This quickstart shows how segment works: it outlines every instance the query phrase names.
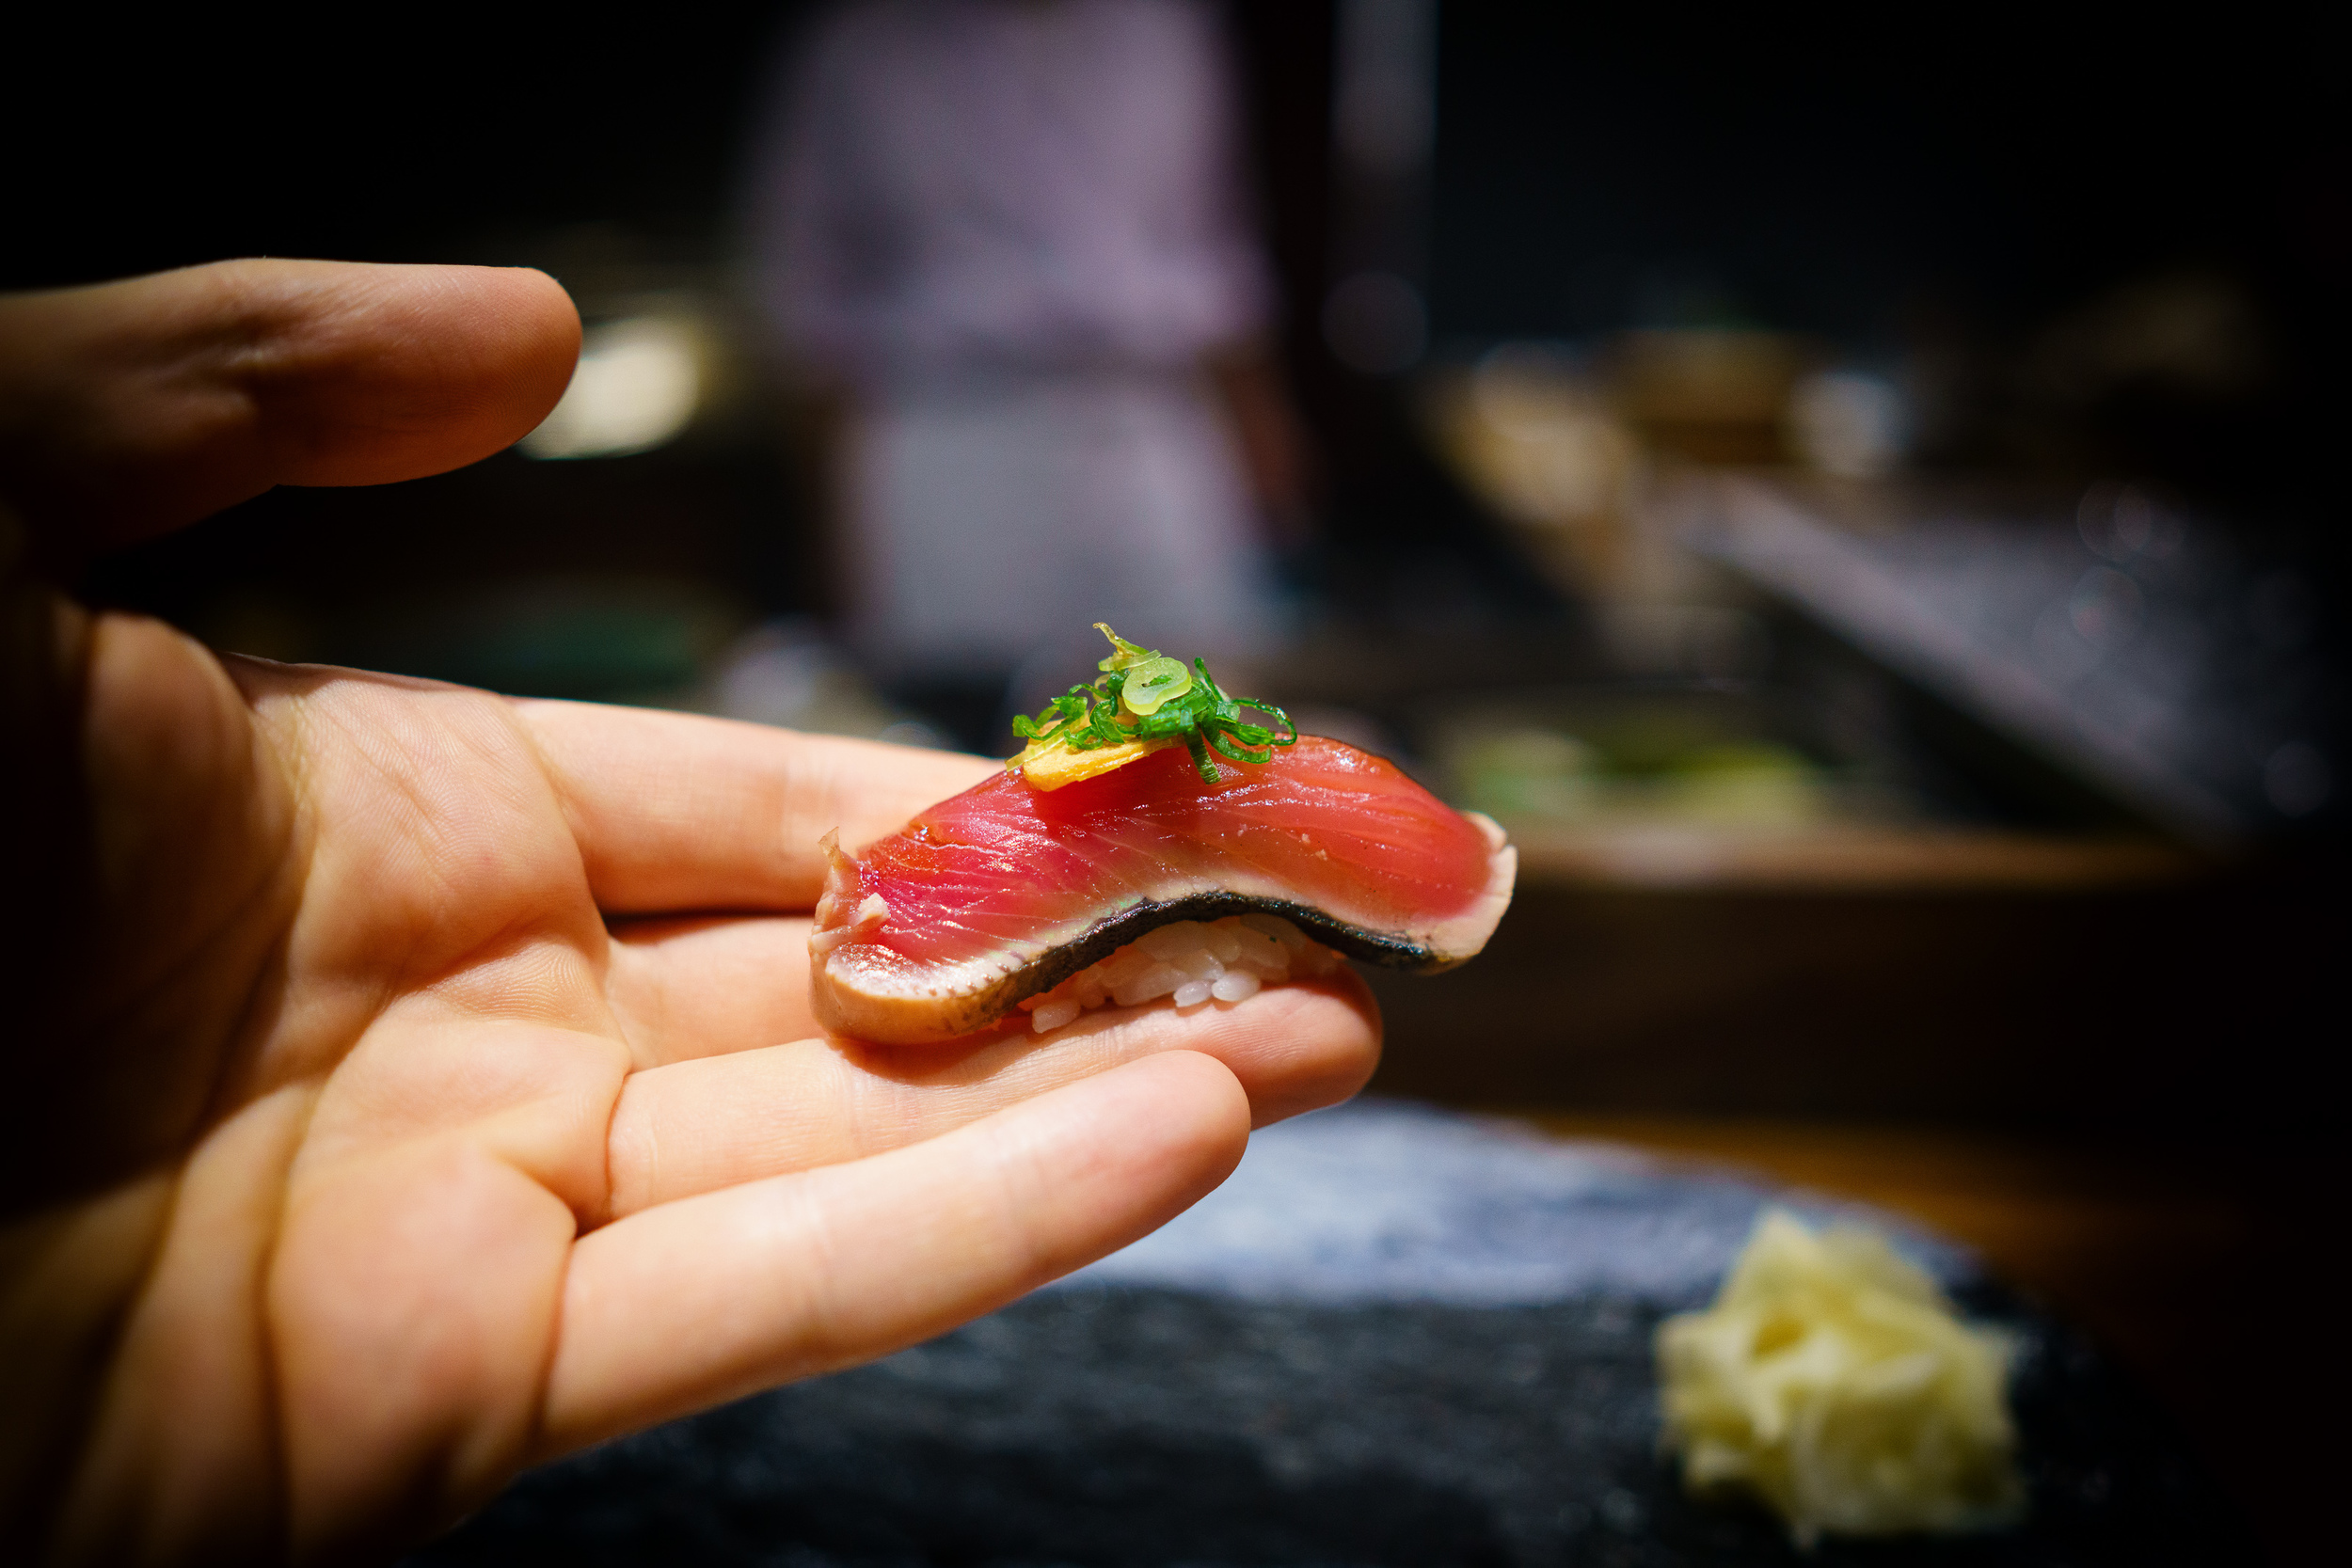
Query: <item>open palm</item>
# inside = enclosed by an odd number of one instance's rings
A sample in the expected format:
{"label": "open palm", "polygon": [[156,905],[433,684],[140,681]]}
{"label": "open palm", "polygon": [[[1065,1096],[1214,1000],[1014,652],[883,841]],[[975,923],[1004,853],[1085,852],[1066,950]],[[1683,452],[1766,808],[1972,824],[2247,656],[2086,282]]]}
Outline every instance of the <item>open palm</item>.
{"label": "open palm", "polygon": [[88,614],[41,588],[29,563],[62,539],[135,537],[277,483],[369,483],[469,462],[529,428],[561,388],[578,330],[560,291],[532,274],[277,264],[213,268],[0,308],[0,447],[17,503],[35,522],[8,578],[11,727],[28,762],[10,815],[13,858],[56,892],[7,942],[33,1028],[6,1045],[15,1093],[0,1118],[9,1194],[0,1220],[0,1500],[12,1549],[65,1560],[339,1557],[388,1551],[481,1503],[520,1465],[717,1400],[883,1353],[997,1304],[1149,1230],[1223,1178],[1251,1124],[1344,1096],[1370,1071],[1377,1024],[1359,987],[1284,988],[1204,1017],[1111,1012],[1041,1044],[1012,1036],[914,1053],[819,1037],[807,1013],[805,940],[826,829],[858,843],[981,776],[989,763],[674,715],[509,699],[398,678],[215,657],[151,621]]}

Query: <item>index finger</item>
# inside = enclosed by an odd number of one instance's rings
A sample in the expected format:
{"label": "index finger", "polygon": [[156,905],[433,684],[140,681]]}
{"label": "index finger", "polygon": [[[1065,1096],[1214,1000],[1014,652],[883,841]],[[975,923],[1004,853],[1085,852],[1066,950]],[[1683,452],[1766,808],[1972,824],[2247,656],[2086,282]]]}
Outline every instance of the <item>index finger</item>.
{"label": "index finger", "polygon": [[895,831],[923,808],[972,785],[1001,765],[988,759],[835,736],[820,736],[703,716],[532,699],[516,705],[562,800],[599,908],[612,915],[728,910],[805,910],[821,892],[825,863],[817,841],[837,828],[844,845],[856,846]]}

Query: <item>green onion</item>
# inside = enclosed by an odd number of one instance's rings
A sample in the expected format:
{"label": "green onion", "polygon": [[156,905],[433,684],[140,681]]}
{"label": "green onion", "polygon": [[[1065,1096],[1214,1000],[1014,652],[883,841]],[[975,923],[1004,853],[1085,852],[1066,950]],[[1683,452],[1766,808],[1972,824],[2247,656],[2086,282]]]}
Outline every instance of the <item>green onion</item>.
{"label": "green onion", "polygon": [[[1263,765],[1271,760],[1273,747],[1294,745],[1297,729],[1279,706],[1229,696],[1216,684],[1201,659],[1194,659],[1189,670],[1180,661],[1124,641],[1103,622],[1095,625],[1112,643],[1113,653],[1099,663],[1104,673],[1089,686],[1073,686],[1035,717],[1016,716],[1014,732],[1033,745],[1024,757],[1059,746],[1081,752],[1135,741],[1182,737],[1203,782],[1217,782],[1216,756],[1234,763]],[[1245,710],[1270,717],[1280,723],[1281,733],[1244,718]]]}
{"label": "green onion", "polygon": [[1129,712],[1140,717],[1152,716],[1166,703],[1189,691],[1194,684],[1191,673],[1179,661],[1167,657],[1154,657],[1131,666],[1125,671],[1120,694],[1120,705]]}

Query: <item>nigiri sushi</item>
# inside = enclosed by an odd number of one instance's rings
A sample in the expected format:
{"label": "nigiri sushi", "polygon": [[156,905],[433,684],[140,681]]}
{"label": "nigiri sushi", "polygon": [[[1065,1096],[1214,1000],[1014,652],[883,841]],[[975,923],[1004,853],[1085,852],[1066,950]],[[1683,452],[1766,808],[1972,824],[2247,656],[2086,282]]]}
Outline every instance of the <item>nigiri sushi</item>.
{"label": "nigiri sushi", "polygon": [[1386,760],[1328,738],[1275,734],[1239,721],[1235,705],[1197,662],[1190,732],[1182,710],[1149,733],[1115,678],[1135,669],[1158,682],[1156,711],[1181,701],[1162,659],[1114,639],[1114,658],[1077,713],[1057,708],[1007,772],[922,812],[901,831],[852,855],[828,835],[829,877],[810,937],[813,1005],[825,1028],[871,1042],[913,1045],[951,1039],[1000,1022],[1027,1003],[1035,1028],[1058,1027],[1087,1005],[1173,995],[1179,1004],[1241,999],[1267,980],[1321,967],[1322,944],[1381,965],[1431,972],[1454,966],[1482,949],[1511,898],[1517,854],[1491,820],[1453,811]]}

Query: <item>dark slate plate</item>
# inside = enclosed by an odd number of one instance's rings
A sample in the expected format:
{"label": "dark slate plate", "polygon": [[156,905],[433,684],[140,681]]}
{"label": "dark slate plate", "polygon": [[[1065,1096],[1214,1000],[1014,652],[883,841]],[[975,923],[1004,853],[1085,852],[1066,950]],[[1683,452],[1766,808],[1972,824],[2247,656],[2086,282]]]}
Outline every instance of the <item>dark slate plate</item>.
{"label": "dark slate plate", "polygon": [[879,1364],[764,1395],[536,1470],[412,1564],[647,1563],[831,1568],[1049,1565],[1936,1563],[2064,1565],[2247,1562],[2249,1535],[2169,1430],[2090,1347],[1975,1275],[1963,1255],[1910,1232],[1903,1237],[1976,1314],[2009,1323],[2026,1345],[2013,1392],[2034,1506],[2021,1529],[1968,1540],[1826,1544],[1808,1560],[1758,1509],[1690,1500],[1659,1453],[1650,1332],[1664,1313],[1705,1298],[1766,1195],[1739,1181],[1656,1168],[1608,1150],[1539,1144],[1490,1124],[1391,1106],[1368,1105],[1262,1134],[1241,1174],[1196,1214],[1073,1281]]}

